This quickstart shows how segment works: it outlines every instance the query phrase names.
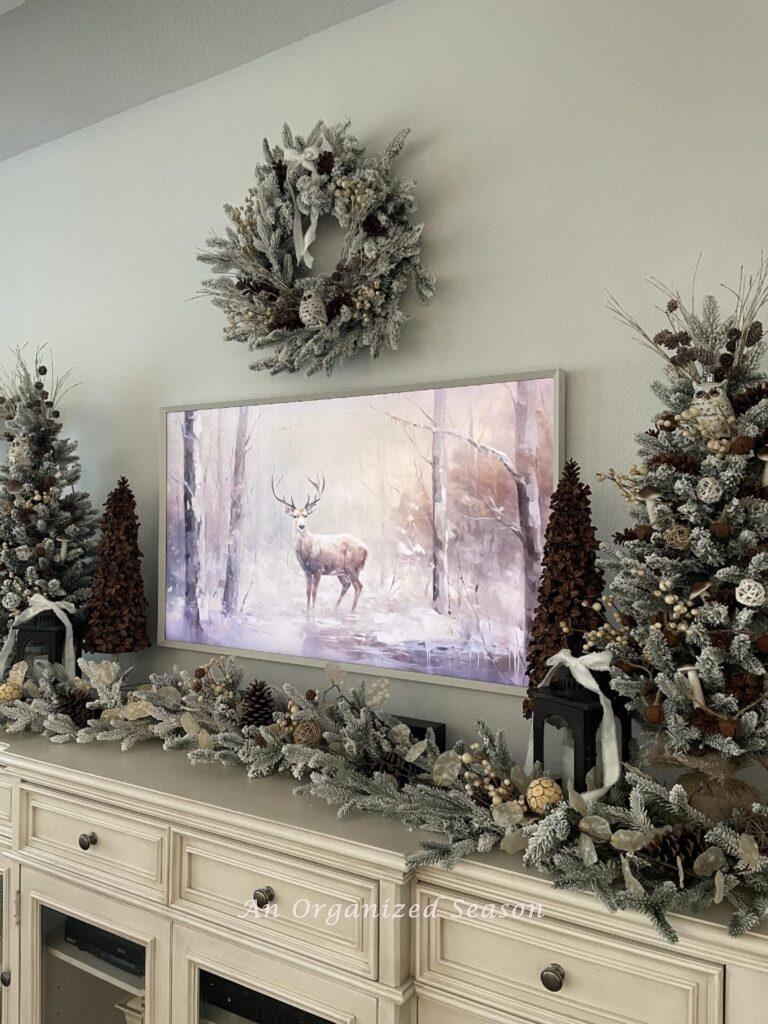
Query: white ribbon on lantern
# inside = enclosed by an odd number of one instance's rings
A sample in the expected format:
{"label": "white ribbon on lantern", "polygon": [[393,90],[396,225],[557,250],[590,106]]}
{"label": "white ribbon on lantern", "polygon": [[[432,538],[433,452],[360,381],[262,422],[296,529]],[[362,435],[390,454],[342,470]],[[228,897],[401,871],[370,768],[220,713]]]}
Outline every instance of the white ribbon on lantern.
{"label": "white ribbon on lantern", "polygon": [[[311,269],[315,258],[308,251],[316,236],[319,217],[315,212],[310,216],[310,223],[306,232],[303,231],[302,217],[293,188],[289,186],[294,208],[293,231],[294,246],[298,264],[304,262],[307,267]],[[308,146],[301,150],[288,146],[284,151],[284,158],[289,170],[294,167],[300,167],[310,172],[312,178],[316,178],[318,174],[316,164],[321,150],[316,146]]]}
{"label": "white ribbon on lantern", "polygon": [[[590,653],[576,658],[568,649],[564,648],[546,661],[550,669],[539,685],[548,685],[559,666],[565,666],[579,684],[599,697],[603,713],[600,729],[600,742],[603,782],[602,787],[586,791],[582,796],[585,800],[594,800],[602,798],[621,776],[621,760],[614,712],[609,698],[605,696],[592,674],[592,670],[608,670],[613,656],[606,651]],[[563,730],[563,754],[564,778],[572,774],[573,754],[573,740],[569,730]],[[526,761],[526,770],[529,774],[533,768],[533,736],[531,732]]]}
{"label": "white ribbon on lantern", "polygon": [[15,630],[42,612],[51,611],[62,623],[65,627],[65,641],[63,665],[69,675],[74,677],[76,670],[73,630],[70,616],[76,612],[75,605],[68,601],[55,602],[37,593],[30,597],[28,607],[17,615],[3,647],[0,651],[0,680],[5,679],[8,661],[12,654],[15,641]]}

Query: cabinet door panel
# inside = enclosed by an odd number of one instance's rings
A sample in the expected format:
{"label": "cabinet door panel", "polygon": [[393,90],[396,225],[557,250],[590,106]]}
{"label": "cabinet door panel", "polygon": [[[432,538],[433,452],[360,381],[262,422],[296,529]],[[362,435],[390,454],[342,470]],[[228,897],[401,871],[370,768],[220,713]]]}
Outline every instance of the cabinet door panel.
{"label": "cabinet door panel", "polygon": [[[210,1021],[237,1024],[255,1019],[267,1021],[273,1019],[300,1024],[377,1024],[377,999],[330,978],[326,974],[309,970],[290,961],[288,953],[279,958],[272,953],[258,952],[222,938],[215,932],[175,925],[173,941],[172,1024],[206,1024]],[[249,994],[259,1015],[245,1017]]]}
{"label": "cabinet door panel", "polygon": [[18,911],[19,865],[0,855],[0,926],[2,930],[0,934],[0,967],[3,983],[0,989],[0,1024],[17,1024],[19,1005],[19,924],[17,915]]}
{"label": "cabinet door panel", "polygon": [[166,1024],[170,1017],[170,965],[171,927],[168,921],[148,911],[126,905],[24,866],[21,871],[21,961],[24,975],[21,979],[21,1024],[51,1024],[69,1019],[59,1009],[65,1006],[72,1021],[92,1021],[96,1024],[119,1024],[126,1019],[115,1004],[144,1000],[146,1024]]}

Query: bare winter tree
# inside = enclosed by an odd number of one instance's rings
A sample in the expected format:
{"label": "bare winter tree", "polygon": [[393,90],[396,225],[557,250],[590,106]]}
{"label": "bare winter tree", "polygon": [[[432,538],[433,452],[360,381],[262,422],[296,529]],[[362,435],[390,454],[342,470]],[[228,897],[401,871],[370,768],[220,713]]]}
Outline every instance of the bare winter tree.
{"label": "bare winter tree", "polygon": [[243,406],[238,409],[231,493],[228,540],[223,603],[223,610],[226,615],[232,615],[238,608],[238,595],[242,541],[243,502],[245,482],[245,461],[248,437],[248,407]]}
{"label": "bare winter tree", "polygon": [[199,543],[200,525],[196,512],[195,426],[195,411],[188,410],[184,412],[183,431],[184,530],[185,542],[185,617],[193,635],[199,635],[201,631],[198,590],[199,592],[200,564]]}
{"label": "bare winter tree", "polygon": [[432,487],[432,601],[435,611],[445,615],[448,611],[447,535],[447,491],[445,479],[446,472],[445,459],[446,393],[442,388],[434,391],[434,405],[431,471]]}
{"label": "bare winter tree", "polygon": [[518,471],[514,461],[506,452],[452,429],[439,427],[433,422],[419,423],[402,418],[390,413],[386,413],[392,420],[408,427],[440,433],[445,437],[450,437],[470,446],[483,455],[499,462],[513,482],[517,499],[519,521],[515,523],[507,521],[503,524],[518,537],[522,547],[525,562],[524,577],[525,618],[526,630],[530,629],[534,611],[536,606],[541,556],[539,536],[532,513],[531,499],[525,477]]}

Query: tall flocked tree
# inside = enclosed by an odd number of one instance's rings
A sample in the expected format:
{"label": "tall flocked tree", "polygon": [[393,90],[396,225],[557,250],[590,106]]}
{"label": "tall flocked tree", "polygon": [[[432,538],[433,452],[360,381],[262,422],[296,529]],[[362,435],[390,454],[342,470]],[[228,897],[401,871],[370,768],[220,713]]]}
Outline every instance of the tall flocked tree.
{"label": "tall flocked tree", "polygon": [[89,606],[89,620],[85,646],[90,652],[118,654],[141,650],[150,646],[147,618],[147,604],[141,572],[141,553],[138,543],[139,526],[134,495],[125,477],[121,477],[117,485],[107,498],[101,524],[97,562]]}
{"label": "tall flocked tree", "polygon": [[[550,504],[550,516],[546,531],[537,606],[528,647],[527,670],[529,685],[537,687],[548,671],[547,659],[566,646],[573,654],[580,654],[584,646],[586,634],[598,626],[602,620],[600,603],[604,582],[603,574],[597,565],[598,544],[591,519],[590,488],[581,481],[579,467],[575,461],[571,460],[566,463]],[[528,715],[532,712],[530,702],[526,700],[523,711]]]}
{"label": "tall flocked tree", "polygon": [[665,362],[669,379],[653,388],[664,405],[653,427],[638,437],[640,461],[625,474],[611,470],[601,478],[612,480],[631,503],[634,524],[617,537],[618,545],[606,564],[613,577],[607,603],[613,617],[590,636],[591,646],[606,646],[614,652],[613,687],[630,699],[633,710],[654,736],[648,748],[651,763],[685,770],[680,779],[695,806],[719,821],[736,806],[749,806],[757,794],[735,775],[741,768],[764,758],[768,747],[768,705],[765,694],[768,648],[768,378],[759,368],[766,344],[758,313],[768,299],[768,261],[764,261],[755,276],[741,279],[733,313],[723,315],[714,297],[705,298],[700,315],[686,307],[679,294],[663,287],[667,325],[653,336],[615,302],[612,312]]}
{"label": "tall flocked tree", "polygon": [[5,439],[10,443],[6,457],[0,466],[0,633],[6,636],[16,613],[26,608],[32,594],[40,594],[54,601],[69,601],[81,609],[89,597],[96,538],[96,518],[87,494],[75,489],[80,477],[80,462],[75,454],[76,442],[60,436],[62,427],[57,406],[67,388],[69,372],[52,381],[38,351],[31,370],[21,351],[16,349],[14,366],[0,381],[5,418]]}

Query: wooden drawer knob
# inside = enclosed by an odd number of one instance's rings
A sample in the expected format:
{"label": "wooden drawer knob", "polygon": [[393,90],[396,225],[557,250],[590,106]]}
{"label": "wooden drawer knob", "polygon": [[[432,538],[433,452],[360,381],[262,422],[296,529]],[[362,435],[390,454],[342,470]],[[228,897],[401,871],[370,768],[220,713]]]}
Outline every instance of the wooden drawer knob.
{"label": "wooden drawer knob", "polygon": [[79,846],[83,851],[87,851],[93,846],[97,845],[97,836],[94,831],[89,833],[84,833],[79,836],[78,842]]}
{"label": "wooden drawer knob", "polygon": [[11,982],[11,972],[7,970],[3,970],[0,974],[0,985],[6,988],[10,986]]}
{"label": "wooden drawer knob", "polygon": [[553,963],[544,968],[541,973],[540,978],[542,984],[548,991],[555,992],[560,991],[563,985],[565,978],[565,971],[559,964]]}
{"label": "wooden drawer knob", "polygon": [[269,886],[264,886],[255,890],[253,894],[253,899],[259,909],[263,909],[270,903],[274,901],[275,897],[275,893],[273,888]]}

